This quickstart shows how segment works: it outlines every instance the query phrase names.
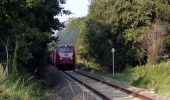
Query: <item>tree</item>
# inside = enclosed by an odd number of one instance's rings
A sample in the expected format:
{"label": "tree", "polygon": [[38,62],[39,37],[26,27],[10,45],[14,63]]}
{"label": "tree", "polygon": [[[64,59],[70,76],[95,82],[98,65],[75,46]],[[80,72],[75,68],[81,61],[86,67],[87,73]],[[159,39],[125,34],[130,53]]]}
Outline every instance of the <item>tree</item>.
{"label": "tree", "polygon": [[164,50],[164,44],[163,42],[165,38],[164,39],[165,34],[165,30],[159,25],[155,24],[153,25],[147,29],[147,32],[145,36],[144,34],[144,39],[142,41],[142,50],[146,55],[148,58],[148,63],[155,65],[158,61]]}
{"label": "tree", "polygon": [[115,60],[116,68],[118,69],[122,69],[127,65],[132,65],[134,66],[138,64],[143,64],[147,62],[146,57],[142,54],[141,45],[140,45],[143,38],[142,37],[148,32],[147,27],[154,23],[159,23],[165,30],[165,32],[169,33],[169,21],[170,15],[168,11],[170,10],[169,5],[169,3],[165,0],[110,0],[93,0],[93,1],[90,6],[89,13],[82,24],[81,30],[82,30],[84,42],[84,46],[83,51],[86,56],[88,60],[94,59],[94,62],[100,63],[102,67],[103,66],[107,66],[111,68],[111,55],[110,51],[113,46],[116,50],[115,55],[116,59]]}
{"label": "tree", "polygon": [[[111,66],[111,53],[110,51],[113,46],[116,50],[115,55],[117,57],[115,60],[117,66],[124,66],[127,64],[137,64],[139,59],[138,55],[139,56],[138,52],[139,48],[136,46],[138,43],[137,38],[142,34],[143,28],[144,26],[149,24],[150,22],[150,17],[146,14],[151,14],[152,8],[152,7],[149,2],[132,1],[134,2],[129,1],[119,0],[120,1],[114,0],[108,0],[106,1],[102,0],[98,1],[94,0],[90,7],[89,13],[84,22],[85,23],[84,36],[85,37],[84,42],[88,44],[85,49],[88,51],[90,57],[96,60],[96,62],[103,64],[101,65]],[[117,69],[122,69],[121,67],[117,67]]]}
{"label": "tree", "polygon": [[[47,51],[46,50],[47,46],[46,44],[52,40],[49,38],[51,34],[50,32],[51,28],[56,29],[62,28],[63,24],[58,21],[60,20],[56,19],[53,19],[54,15],[63,14],[70,14],[69,10],[64,10],[60,5],[65,3],[65,0],[32,0],[24,0],[26,1],[20,0],[14,0],[10,1],[2,0],[0,4],[0,44],[1,48],[2,48],[0,52],[2,55],[0,62],[5,62],[4,59],[8,60],[6,61],[11,61],[10,58],[13,59],[13,64],[17,62],[18,68],[18,70],[22,69],[18,67],[19,65],[29,66],[28,68],[32,69],[31,68],[35,69],[45,57]],[[17,44],[19,45],[17,49],[15,49]],[[8,63],[11,64],[10,62]],[[14,65],[9,65],[12,66]]]}
{"label": "tree", "polygon": [[83,19],[84,18],[71,18],[66,22],[65,27],[66,28],[58,32],[59,36],[59,39],[58,44],[62,44],[65,43],[75,46],[76,42],[78,39],[80,35],[79,32],[80,28],[79,27],[80,24]]}

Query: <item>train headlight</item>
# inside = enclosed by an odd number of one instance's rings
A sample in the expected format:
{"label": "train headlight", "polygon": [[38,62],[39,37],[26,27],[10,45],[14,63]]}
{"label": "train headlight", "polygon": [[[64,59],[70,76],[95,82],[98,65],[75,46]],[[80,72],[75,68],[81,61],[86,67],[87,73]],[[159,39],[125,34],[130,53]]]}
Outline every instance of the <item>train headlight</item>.
{"label": "train headlight", "polygon": [[62,60],[62,58],[59,59]]}
{"label": "train headlight", "polygon": [[74,57],[71,57],[71,61],[73,58]]}

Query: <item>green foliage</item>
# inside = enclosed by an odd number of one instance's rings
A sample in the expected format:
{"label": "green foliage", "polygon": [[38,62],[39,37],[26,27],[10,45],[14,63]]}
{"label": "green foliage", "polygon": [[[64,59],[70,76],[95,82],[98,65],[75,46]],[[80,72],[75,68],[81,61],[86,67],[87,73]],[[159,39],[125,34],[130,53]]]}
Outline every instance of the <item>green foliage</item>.
{"label": "green foliage", "polygon": [[[163,62],[159,64],[152,66],[154,65],[149,65],[139,66],[134,68],[130,68],[127,70],[124,71],[127,73],[123,73],[128,76],[129,75],[130,75],[132,76],[128,78],[132,80],[129,83],[134,85],[137,86],[150,89],[154,89],[159,93],[163,95],[170,95],[170,92],[168,86],[169,88],[169,80],[170,82],[169,78],[170,70],[169,72],[170,67],[170,63],[169,61],[167,62]],[[123,81],[122,79],[116,78],[118,79]],[[125,78],[127,78],[126,76]],[[166,87],[168,88],[165,88]]]}
{"label": "green foliage", "polygon": [[[129,83],[127,84],[131,85],[145,89],[149,90],[153,90],[154,89],[159,94],[167,96],[170,96],[170,84],[169,86],[170,79],[169,74],[170,76],[170,61],[166,61],[168,62],[163,62],[159,64],[153,65],[155,66],[147,64],[145,65],[133,67],[125,67],[127,68],[122,71],[124,72],[119,73],[115,73],[114,78],[115,79],[124,82]],[[94,73],[108,77],[113,78],[112,73],[102,71],[98,71]]]}
{"label": "green foliage", "polygon": [[[67,14],[71,13],[60,6],[60,5],[65,3],[65,0],[1,0],[0,5],[0,48],[1,46],[0,53],[0,63],[3,63],[7,65],[9,59],[9,66],[10,73],[7,75],[2,75],[2,67],[0,70],[0,99],[4,100],[40,100],[44,99],[45,94],[39,82],[31,75],[25,73],[23,66],[32,71],[35,71],[40,64],[44,63],[47,55],[47,45],[45,45],[51,41],[51,32],[50,34],[51,29],[62,29],[63,25],[58,19],[54,19],[54,15],[63,14]],[[7,54],[9,56],[7,59]]]}
{"label": "green foliage", "polygon": [[[135,46],[139,43],[138,39],[140,35],[143,31],[144,26],[149,24],[150,22],[150,17],[147,16],[147,14],[151,14],[152,8],[151,3],[145,2],[136,1],[132,3],[130,1],[118,0],[120,1],[114,0],[109,0],[105,1],[101,0],[99,1],[94,1],[90,7],[90,12],[85,21],[84,22],[85,26],[83,30],[84,36],[84,40],[85,44],[88,44],[83,48],[87,50],[89,56],[95,59],[97,63],[101,63],[102,65],[111,66],[112,56],[110,51],[113,46],[116,50],[115,54],[116,58],[115,61],[117,66],[124,66],[127,64],[137,64],[140,54],[138,54],[139,47]],[[123,69],[120,67],[115,67],[118,69]],[[86,59],[90,60],[90,58]]]}
{"label": "green foliage", "polygon": [[16,42],[14,50],[14,54],[12,64],[12,68],[10,69],[12,74],[17,74],[18,73],[17,70],[17,55],[19,47],[19,44],[17,40],[16,41]]}
{"label": "green foliage", "polygon": [[13,74],[6,76],[3,74],[2,67],[0,67],[0,100],[40,100],[45,98],[45,92],[44,90],[40,84],[41,83],[34,78],[34,77],[29,74],[28,73],[22,76],[21,76],[18,78],[16,74]]}
{"label": "green foliage", "polygon": [[[25,67],[30,66],[27,68],[34,69],[37,67],[40,62],[44,62],[46,55],[47,49],[46,51],[47,45],[45,45],[51,41],[50,35],[51,37],[51,32],[50,34],[51,29],[60,29],[64,26],[63,25],[58,19],[54,19],[54,15],[63,14],[69,14],[71,13],[60,6],[60,5],[65,3],[65,0],[24,0],[26,1],[20,0],[2,0],[0,4],[0,48],[1,46],[0,53],[0,63],[5,63],[7,59],[6,60],[6,55],[9,54],[9,58],[11,66],[19,64],[21,64],[27,66]],[[15,45],[16,41],[18,41],[19,49],[18,47],[17,49]],[[13,64],[12,62],[11,58],[12,60],[13,58]],[[6,52],[6,48],[8,49]]]}
{"label": "green foliage", "polygon": [[81,22],[82,19],[83,21],[83,18],[71,18],[66,22],[65,29],[62,30],[58,32],[59,36],[59,39],[58,44],[61,44],[66,43],[72,45],[74,45],[75,47],[76,42],[80,36],[79,31],[80,30],[79,26]]}
{"label": "green foliage", "polygon": [[[90,5],[89,14],[85,18],[81,24],[80,26],[81,42],[82,47],[80,51],[81,51],[82,57],[89,61],[92,61],[96,63],[100,63],[102,67],[103,66],[109,66],[107,67],[111,69],[112,63],[112,58],[111,49],[113,46],[116,50],[115,55],[116,59],[115,60],[116,69],[120,70],[122,69],[127,65],[133,65],[142,64],[146,63],[147,59],[147,56],[142,54],[141,47],[141,41],[146,32],[146,27],[151,25],[153,23],[158,23],[164,27],[168,34],[170,32],[169,29],[169,17],[170,19],[168,12],[170,10],[169,6],[168,1],[164,0],[162,3],[160,0],[155,1],[149,0],[113,0],[93,0],[92,4]],[[163,14],[161,13],[166,12]],[[167,44],[167,39],[166,42]]]}

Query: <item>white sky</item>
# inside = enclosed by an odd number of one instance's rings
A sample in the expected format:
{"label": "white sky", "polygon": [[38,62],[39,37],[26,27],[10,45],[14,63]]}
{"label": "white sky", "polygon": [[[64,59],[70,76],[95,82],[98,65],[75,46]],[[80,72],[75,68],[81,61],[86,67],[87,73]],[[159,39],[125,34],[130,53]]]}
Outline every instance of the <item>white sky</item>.
{"label": "white sky", "polygon": [[65,2],[67,3],[62,6],[67,10],[70,10],[73,14],[70,15],[56,16],[55,17],[59,18],[60,21],[63,22],[67,20],[68,18],[77,17],[81,17],[86,16],[88,12],[89,0],[68,0]]}

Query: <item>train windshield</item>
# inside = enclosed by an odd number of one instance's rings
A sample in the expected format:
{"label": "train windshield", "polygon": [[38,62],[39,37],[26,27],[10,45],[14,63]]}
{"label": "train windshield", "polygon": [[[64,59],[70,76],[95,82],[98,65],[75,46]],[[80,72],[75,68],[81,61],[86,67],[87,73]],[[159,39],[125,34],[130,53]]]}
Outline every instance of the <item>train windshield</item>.
{"label": "train windshield", "polygon": [[69,52],[73,51],[73,48],[71,47],[60,47],[59,50],[59,52],[65,52],[65,51]]}

